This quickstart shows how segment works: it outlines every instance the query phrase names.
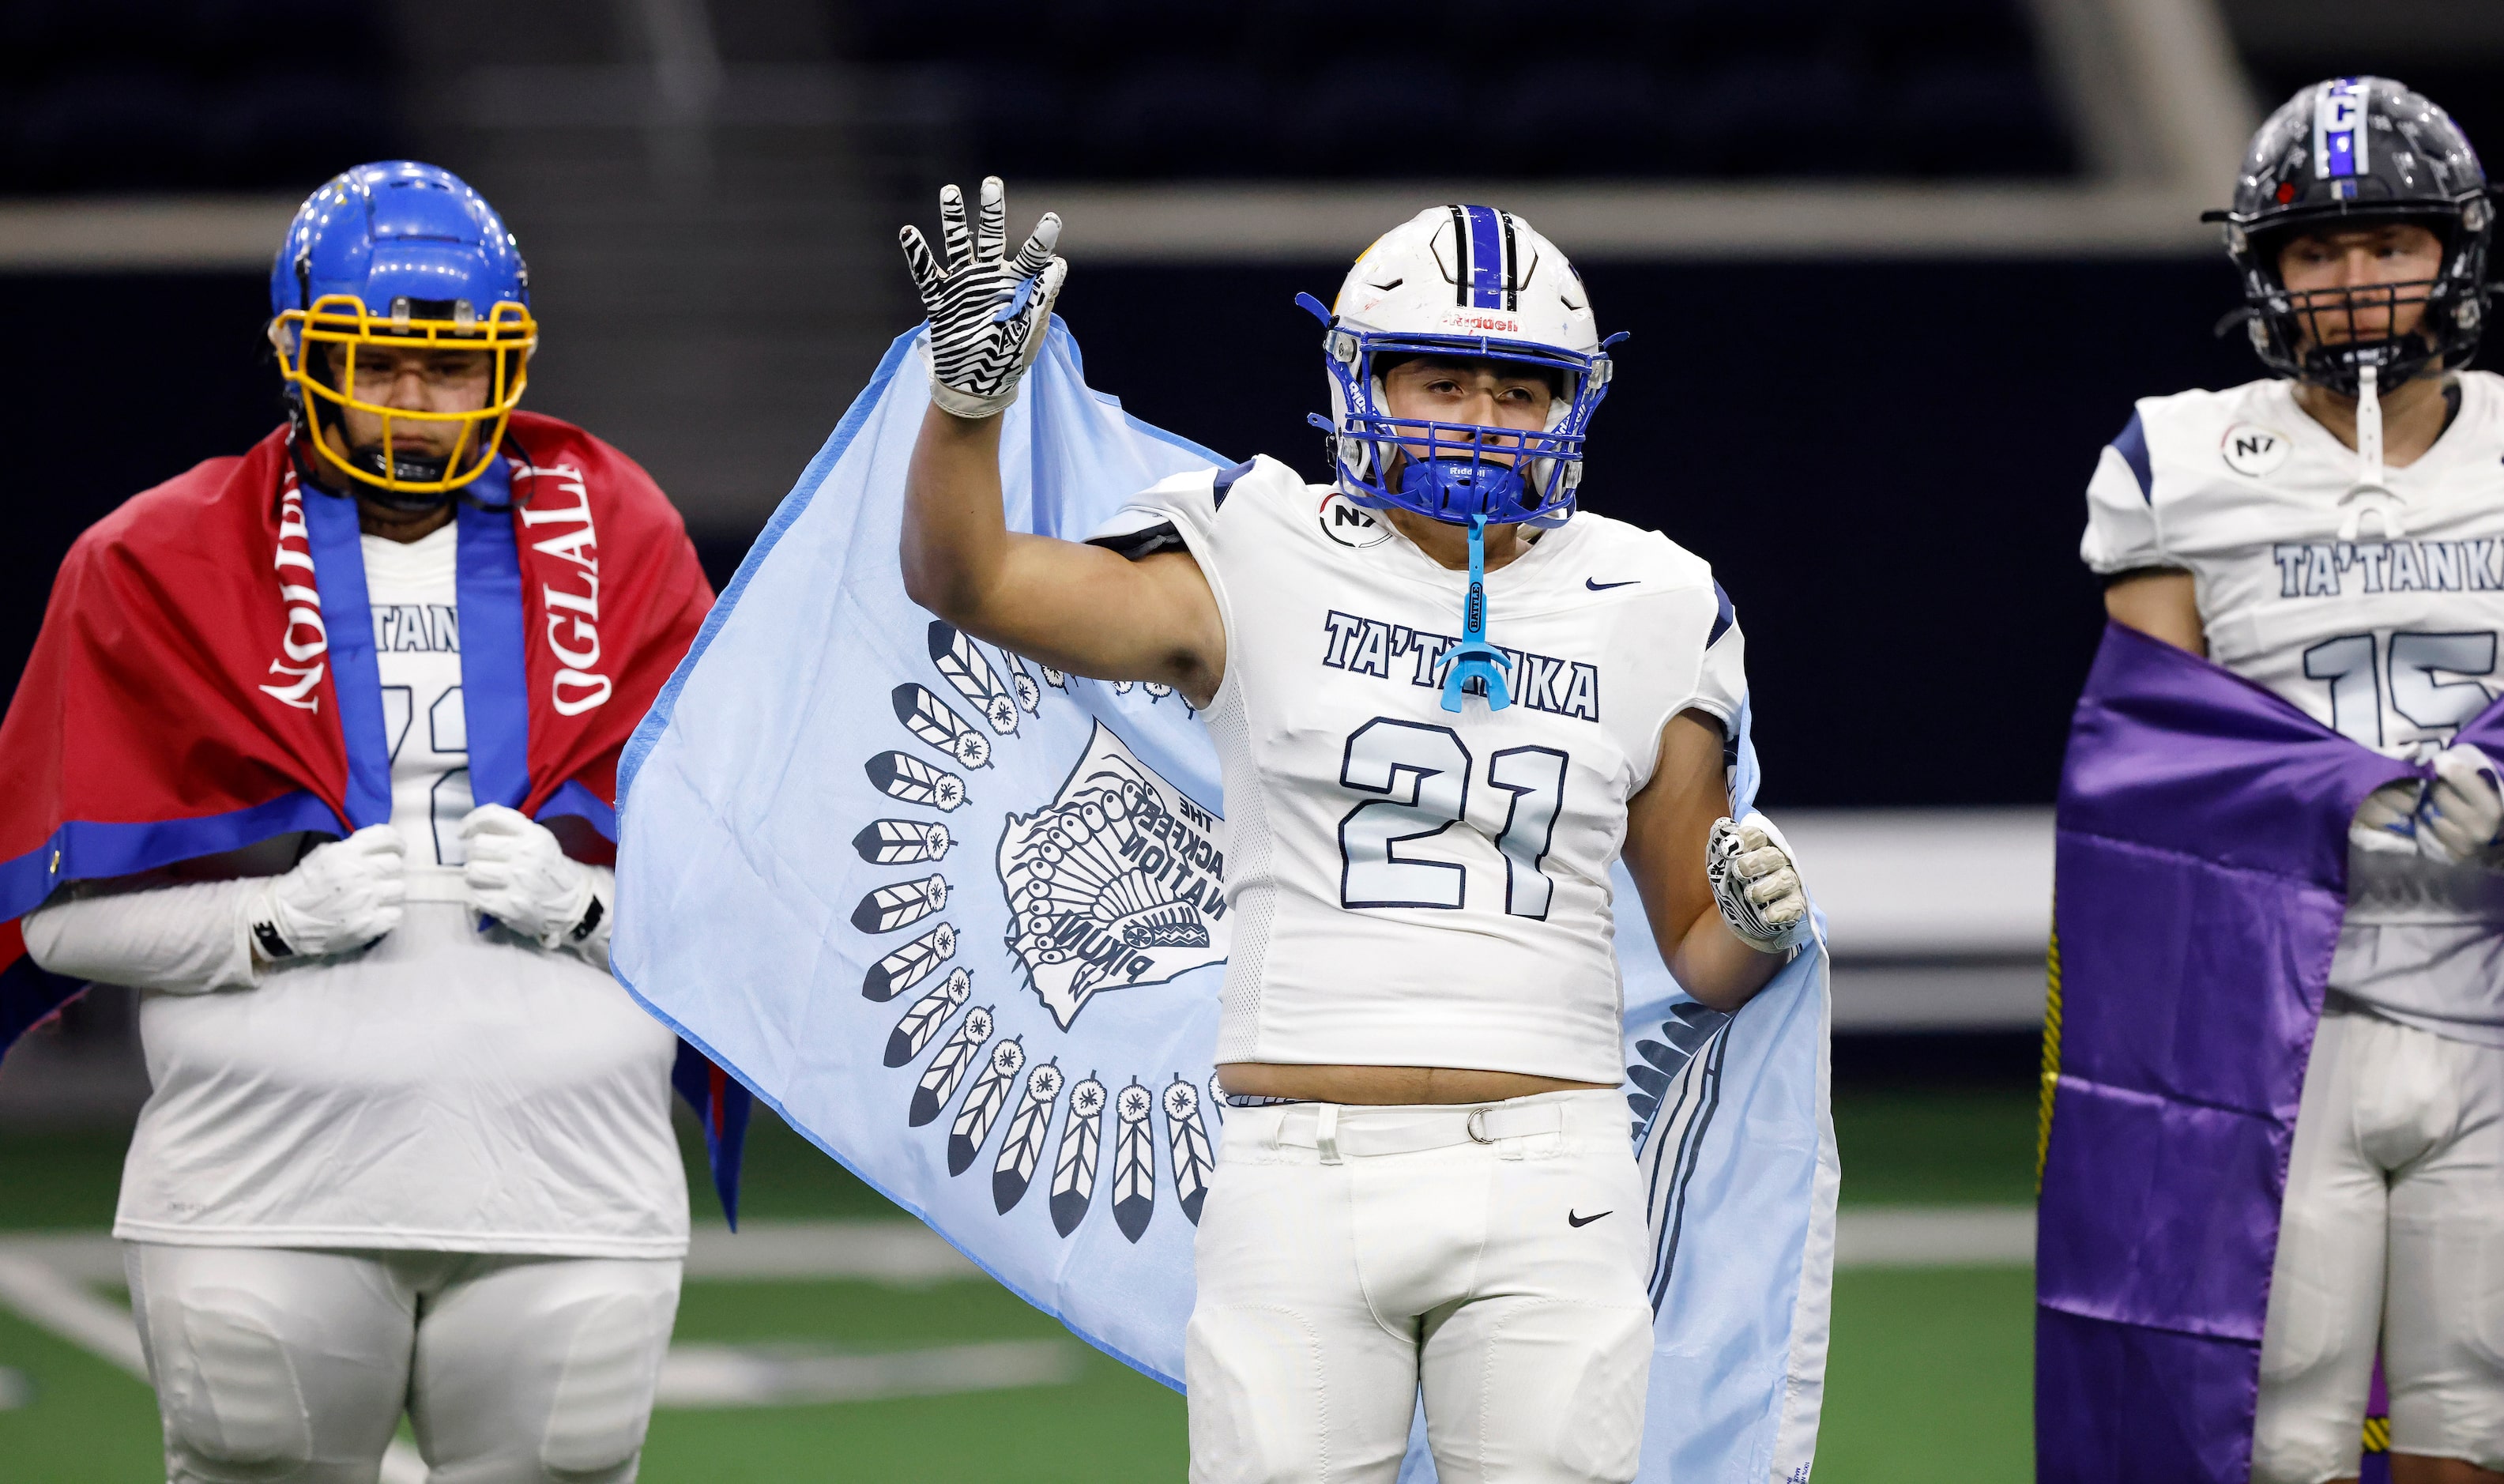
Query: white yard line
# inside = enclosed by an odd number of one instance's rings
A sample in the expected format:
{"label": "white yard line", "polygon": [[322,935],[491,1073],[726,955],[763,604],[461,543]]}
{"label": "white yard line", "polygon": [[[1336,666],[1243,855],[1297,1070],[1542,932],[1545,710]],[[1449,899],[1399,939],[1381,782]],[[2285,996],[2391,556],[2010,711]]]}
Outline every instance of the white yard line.
{"label": "white yard line", "polygon": [[[130,1310],[96,1294],[90,1286],[122,1279],[120,1245],[108,1236],[80,1233],[13,1238],[0,1242],[0,1307],[117,1366],[146,1384],[148,1378],[142,1348]],[[404,1440],[394,1439],[383,1461],[377,1484],[426,1484],[428,1469],[416,1449]]]}
{"label": "white yard line", "polygon": [[147,1372],[140,1342],[129,1310],[93,1293],[82,1279],[16,1250],[14,1242],[0,1249],[0,1307],[145,1381]]}
{"label": "white yard line", "polygon": [[812,1404],[1057,1385],[1077,1381],[1084,1367],[1084,1351],[1072,1341],[1047,1340],[991,1342],[887,1353],[853,1354],[774,1346],[673,1345],[662,1368],[656,1401],[667,1408],[705,1408]]}
{"label": "white yard line", "polygon": [[1977,1266],[2031,1266],[2034,1259],[2034,1213],[2032,1207],[2011,1204],[1939,1207],[1846,1207],[1839,1213],[1835,1260],[1837,1269],[1900,1269]]}
{"label": "white yard line", "polygon": [[982,1271],[922,1223],[894,1219],[805,1222],[749,1222],[737,1233],[714,1228],[694,1233],[684,1274],[691,1281],[854,1280],[898,1287],[982,1278]]}

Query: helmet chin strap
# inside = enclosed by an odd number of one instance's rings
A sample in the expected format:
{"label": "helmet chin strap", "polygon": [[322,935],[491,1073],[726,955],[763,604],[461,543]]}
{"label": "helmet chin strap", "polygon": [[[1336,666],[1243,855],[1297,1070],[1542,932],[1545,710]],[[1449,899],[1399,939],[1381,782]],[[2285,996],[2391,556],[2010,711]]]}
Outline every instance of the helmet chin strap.
{"label": "helmet chin strap", "polygon": [[2385,541],[2403,536],[2402,501],[2385,484],[2383,422],[2379,394],[2379,368],[2369,365],[2359,367],[2356,417],[2356,441],[2359,464],[2359,477],[2341,498],[2344,514],[2339,535],[2341,541],[2353,542],[2360,535],[2363,518],[2369,511],[2379,519]]}
{"label": "helmet chin strap", "polygon": [[[321,489],[362,498],[394,511],[414,514],[434,509],[459,499],[460,492],[403,492],[370,484],[357,490],[341,487],[335,467],[310,446],[324,436],[317,418],[307,412],[302,396],[291,387],[288,401],[294,431],[290,450],[300,479]],[[400,457],[391,476],[430,481],[441,478],[453,460],[418,460]],[[379,446],[349,447],[348,462],[379,477],[387,472],[383,452]]]}
{"label": "helmet chin strap", "polygon": [[[373,475],[427,482],[442,479],[451,463],[450,459],[436,460],[402,456],[386,463],[383,450],[377,445],[350,449],[350,461]],[[458,491],[427,492],[407,492],[368,485],[361,494],[389,508],[412,513],[423,512],[450,502],[457,498]]]}
{"label": "helmet chin strap", "polygon": [[1447,668],[1443,684],[1442,708],[1453,712],[1461,712],[1469,679],[1482,679],[1490,710],[1500,710],[1512,705],[1502,670],[1511,668],[1512,658],[1486,641],[1484,577],[1484,514],[1472,514],[1468,529],[1469,576],[1464,614],[1464,631],[1461,643],[1446,652],[1439,663]]}

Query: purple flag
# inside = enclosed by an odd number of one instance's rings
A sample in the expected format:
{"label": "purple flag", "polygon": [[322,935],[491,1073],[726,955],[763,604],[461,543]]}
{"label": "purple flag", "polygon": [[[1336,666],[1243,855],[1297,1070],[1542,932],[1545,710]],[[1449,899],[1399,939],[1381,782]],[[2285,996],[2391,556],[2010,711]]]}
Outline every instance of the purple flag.
{"label": "purple flag", "polygon": [[[2366,793],[2394,778],[2428,775],[2337,735],[2265,690],[2167,643],[2109,625],[2074,718],[2058,812],[2054,978],[2045,1060],[2053,1097],[2039,1205],[2036,1403],[2037,1477],[2041,1484],[2243,1484],[2248,1478],[2259,1351],[2294,1120],[2345,906],[2348,824]],[[2492,707],[2460,732],[2458,740],[2504,752],[2504,721]]]}

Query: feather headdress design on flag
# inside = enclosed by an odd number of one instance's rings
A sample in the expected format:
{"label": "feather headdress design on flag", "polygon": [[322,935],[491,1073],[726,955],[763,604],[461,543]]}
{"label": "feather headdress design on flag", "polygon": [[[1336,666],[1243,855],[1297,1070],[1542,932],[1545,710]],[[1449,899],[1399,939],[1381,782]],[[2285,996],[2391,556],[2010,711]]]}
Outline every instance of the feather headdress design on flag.
{"label": "feather headdress design on flag", "polygon": [[991,748],[990,741],[925,686],[910,683],[896,687],[890,695],[897,719],[920,741],[951,756],[967,768],[979,769],[991,766]]}
{"label": "feather headdress design on flag", "polygon": [[1018,1073],[1024,1068],[1026,1058],[1022,1041],[1011,1037],[994,1047],[988,1065],[967,1092],[948,1141],[948,1163],[951,1175],[960,1175],[973,1164],[1004,1104]]}
{"label": "feather headdress design on flag", "polygon": [[1198,1222],[1215,1161],[1206,1127],[1200,1117],[1198,1092],[1191,1083],[1177,1075],[1163,1094],[1178,1203],[1195,1225]]}
{"label": "feather headdress design on flag", "polygon": [[873,786],[892,798],[911,804],[924,805],[950,812],[967,803],[967,793],[963,778],[901,751],[885,751],[866,760],[864,768]]}
{"label": "feather headdress design on flag", "polygon": [[1137,1242],[1152,1219],[1155,1198],[1154,1143],[1148,1120],[1157,1099],[1135,1081],[1122,1089],[1116,1100],[1117,1125],[1112,1201],[1116,1225],[1130,1241]]}
{"label": "feather headdress design on flag", "polygon": [[853,839],[854,848],[864,862],[872,864],[908,864],[942,860],[954,842],[944,823],[879,818],[863,828]]}
{"label": "feather headdress design on flag", "polygon": [[884,1062],[889,1067],[902,1067],[914,1060],[935,1036],[948,1018],[964,1004],[970,993],[971,974],[961,967],[953,971],[941,985],[910,1007],[890,1034]]}
{"label": "feather headdress design on flag", "polygon": [[993,1007],[979,1007],[969,1012],[938,1051],[917,1085],[910,1100],[909,1122],[916,1127],[933,1122],[953,1097],[964,1074],[994,1033]]}
{"label": "feather headdress design on flag", "polygon": [[928,630],[928,655],[944,678],[981,713],[993,732],[1007,737],[1018,731],[1020,706],[974,641],[944,620],[932,620]]}
{"label": "feather headdress design on flag", "polygon": [[1004,1215],[1023,1198],[1038,1167],[1063,1076],[1056,1062],[1046,1062],[1029,1072],[1024,1098],[1012,1120],[993,1171],[994,1210]]}
{"label": "feather headdress design on flag", "polygon": [[1107,1092],[1101,1082],[1092,1074],[1073,1090],[1068,1122],[1057,1156],[1049,1206],[1054,1224],[1063,1237],[1074,1231],[1090,1208],[1096,1186],[1100,1154],[1102,1120],[1107,1104]]}
{"label": "feather headdress design on flag", "polygon": [[929,932],[880,959],[865,975],[862,995],[875,1002],[885,1002],[913,987],[956,952],[956,933],[953,924],[943,922]]}
{"label": "feather headdress design on flag", "polygon": [[880,886],[865,894],[851,916],[854,926],[864,933],[885,933],[908,926],[945,908],[950,888],[944,877],[935,875],[923,880]]}
{"label": "feather headdress design on flag", "polygon": [[[911,929],[920,935],[882,953],[864,974],[860,992],[870,1002],[906,1001],[884,1042],[884,1065],[915,1072],[904,1097],[906,1127],[944,1127],[947,1172],[960,1177],[981,1162],[995,1129],[1004,1130],[991,1164],[992,1207],[1004,1219],[1021,1204],[1050,1154],[1048,1219],[1062,1238],[1074,1232],[1093,1207],[1101,1158],[1113,1156],[1111,1204],[1117,1225],[1133,1244],[1146,1233],[1157,1210],[1157,1115],[1162,1109],[1176,1206],[1197,1224],[1215,1160],[1200,1089],[1179,1077],[1159,1096],[1135,1075],[1113,1096],[1094,1072],[1073,1086],[1054,1058],[1029,1067],[1028,1036],[1002,1022],[996,1005],[969,1008],[972,970],[954,966],[935,987],[905,1001],[961,949],[962,932],[946,915],[956,893],[943,875],[884,880],[860,896],[848,920],[868,938]],[[1087,742],[1052,796],[1005,813],[994,856],[1008,925],[1001,941],[1059,1032],[1066,1032],[1099,990],[1160,984],[1226,958],[1225,822],[1146,765],[1103,720],[1092,720]],[[964,770],[993,768],[996,745],[1042,746],[1021,717],[1040,714],[1046,694],[1069,695],[1070,677],[1003,649],[993,652],[952,625],[928,622],[925,649],[937,685],[909,680],[890,688],[894,717],[913,742]],[[930,818],[870,817],[851,838],[852,853],[869,866],[929,867],[966,841],[969,829]],[[964,777],[917,751],[897,746],[865,759],[865,777],[887,800],[952,814],[969,803]],[[1068,1112],[1056,1145],[1052,1128],[1065,1087]]]}
{"label": "feather headdress design on flag", "polygon": [[1099,722],[1085,751],[1053,800],[1030,815],[1011,815],[998,846],[998,873],[1015,917],[1008,944],[1039,998],[1064,1031],[1098,989],[1159,984],[1226,956],[1222,823],[1152,774]]}

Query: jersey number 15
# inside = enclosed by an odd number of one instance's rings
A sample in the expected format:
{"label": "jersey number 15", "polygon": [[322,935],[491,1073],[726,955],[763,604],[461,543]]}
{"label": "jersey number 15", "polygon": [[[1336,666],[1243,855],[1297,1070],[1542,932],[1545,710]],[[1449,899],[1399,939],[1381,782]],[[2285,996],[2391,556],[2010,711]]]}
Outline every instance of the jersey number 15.
{"label": "jersey number 15", "polygon": [[2490,693],[2474,679],[2441,680],[2436,675],[2486,676],[2496,669],[2497,637],[2491,633],[2397,633],[2390,636],[2386,667],[2378,667],[2374,634],[2345,636],[2316,643],[2303,652],[2304,673],[2309,679],[2328,681],[2334,731],[2368,746],[2381,747],[2384,743],[2381,670],[2387,670],[2390,707],[2401,718],[2425,731],[2456,729],[2487,708]]}

